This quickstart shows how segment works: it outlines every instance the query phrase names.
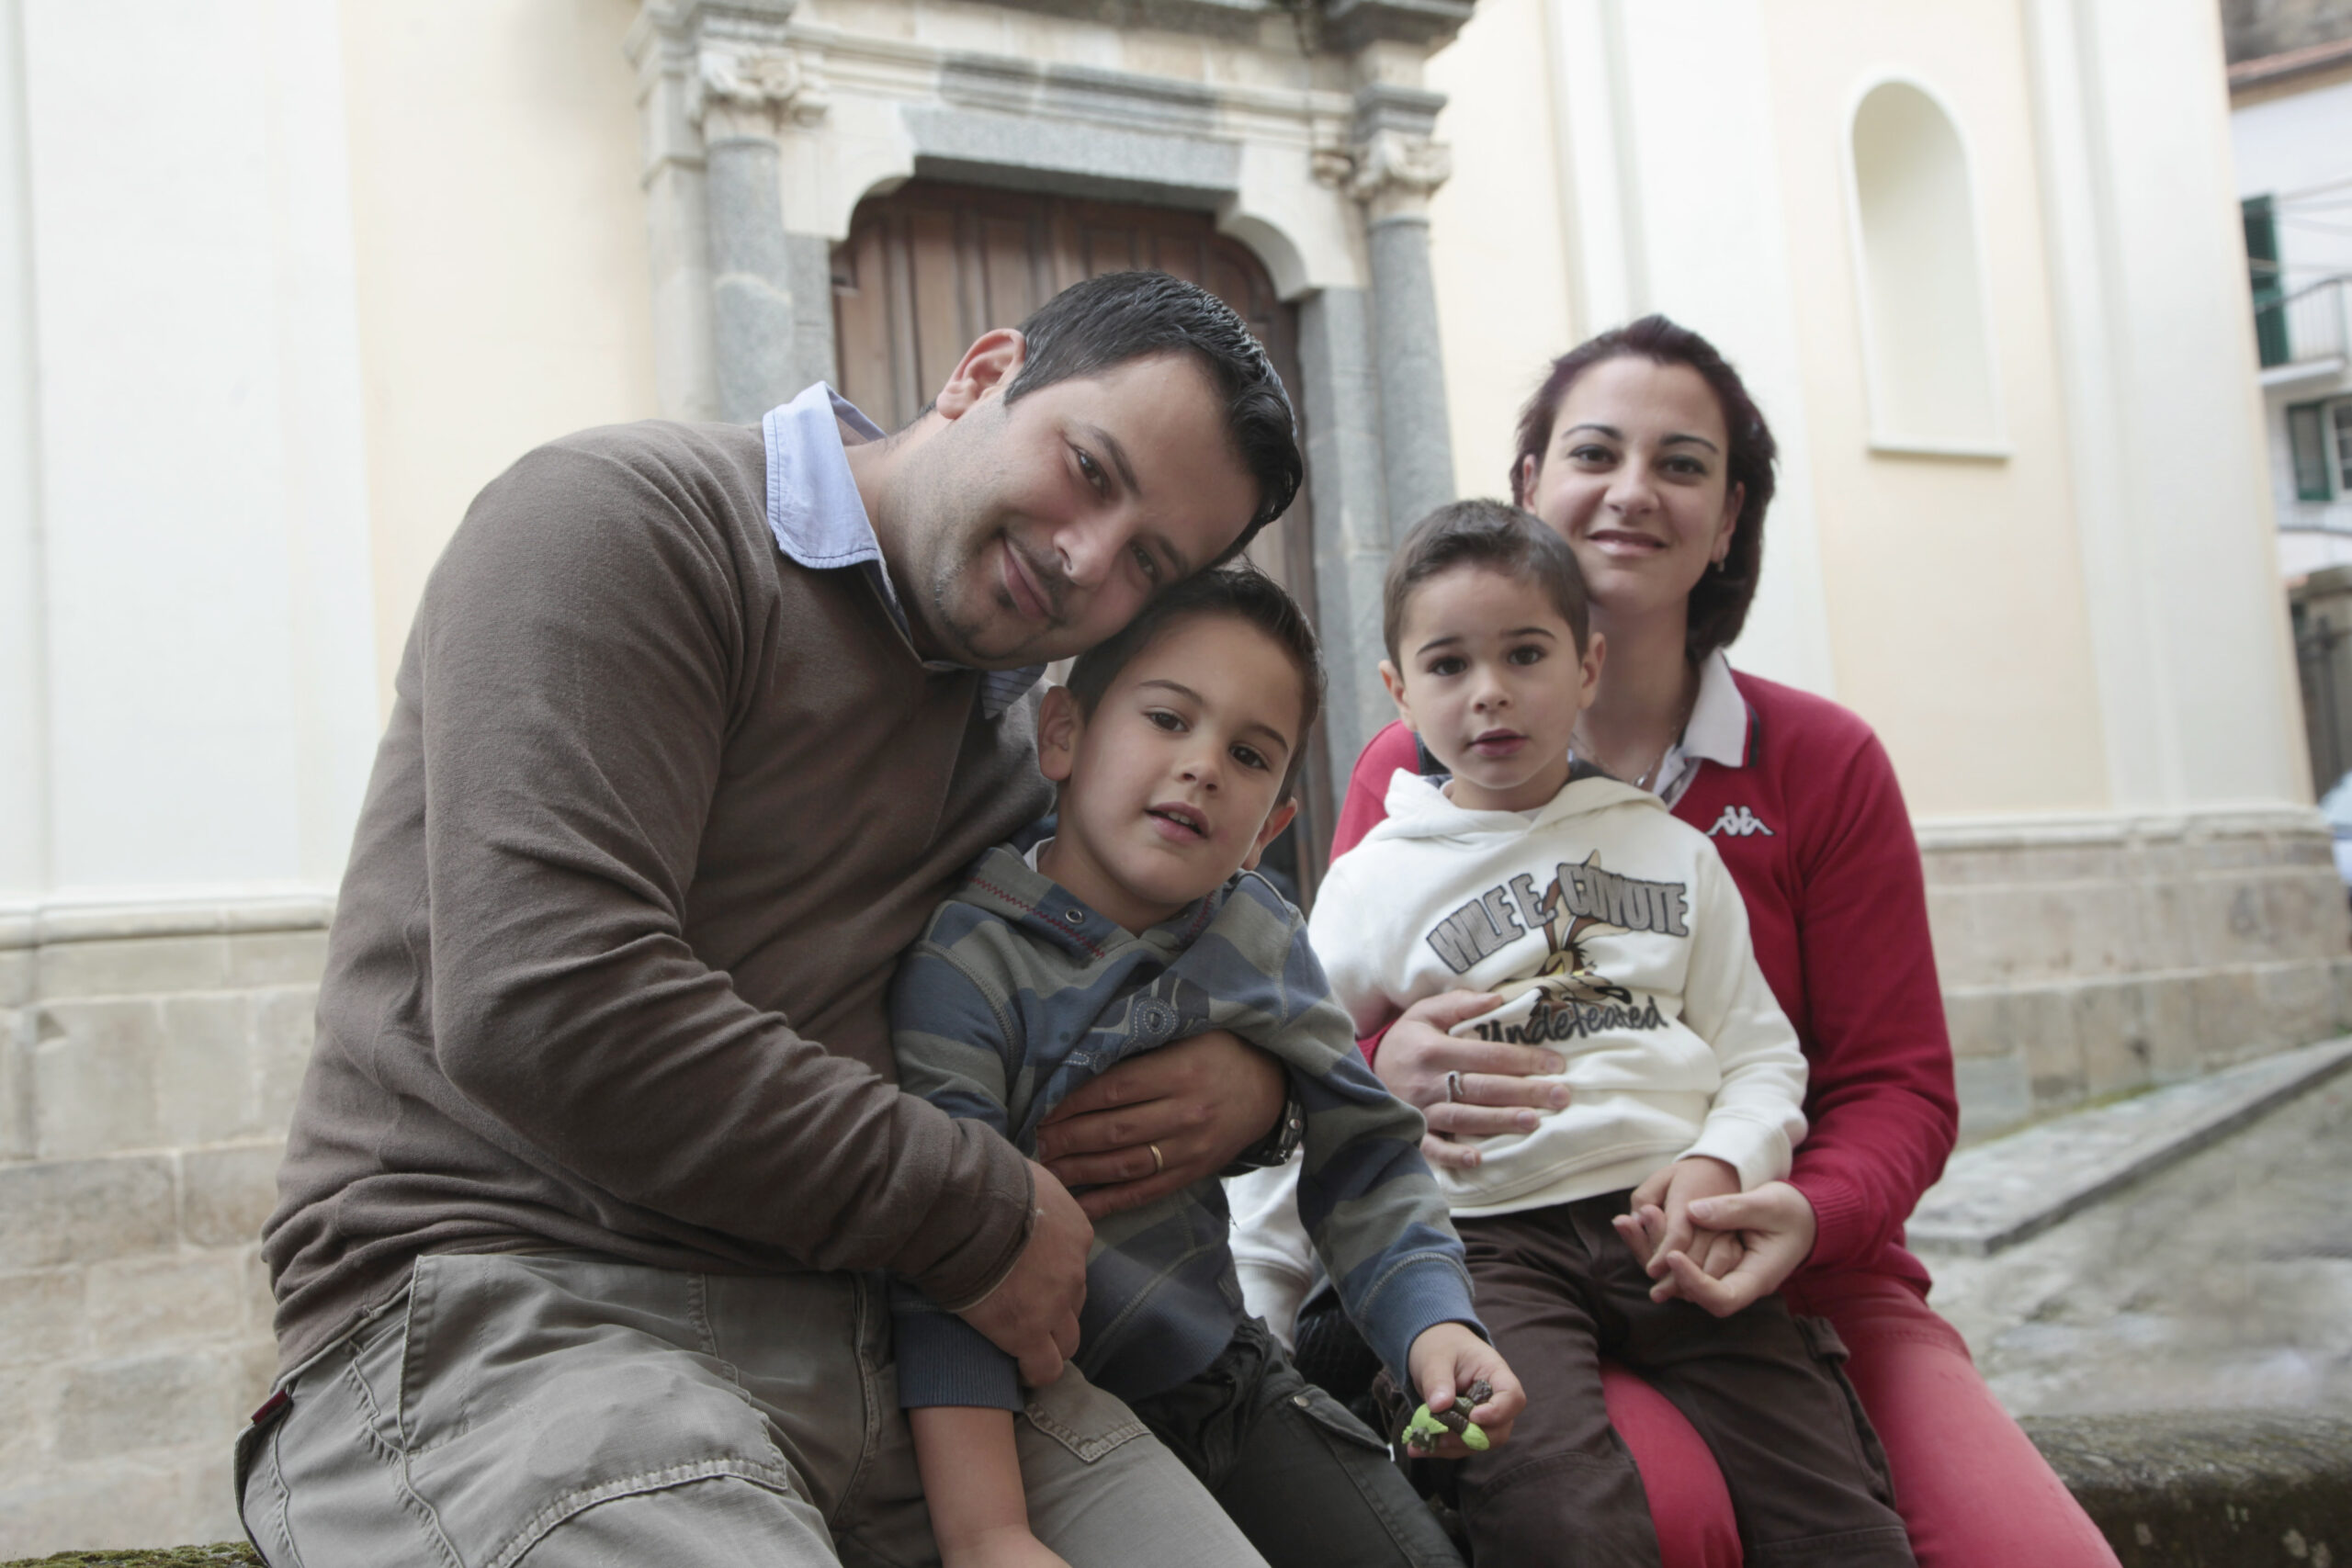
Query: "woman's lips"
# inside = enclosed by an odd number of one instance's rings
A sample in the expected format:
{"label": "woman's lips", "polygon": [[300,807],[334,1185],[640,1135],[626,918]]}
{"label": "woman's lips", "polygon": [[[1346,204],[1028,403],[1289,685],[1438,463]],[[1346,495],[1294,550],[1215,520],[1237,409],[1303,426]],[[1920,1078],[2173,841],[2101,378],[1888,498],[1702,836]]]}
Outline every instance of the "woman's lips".
{"label": "woman's lips", "polygon": [[1628,555],[1644,555],[1662,551],[1666,547],[1665,541],[1652,536],[1623,530],[1607,530],[1590,533],[1587,536],[1589,542],[1612,554]]}

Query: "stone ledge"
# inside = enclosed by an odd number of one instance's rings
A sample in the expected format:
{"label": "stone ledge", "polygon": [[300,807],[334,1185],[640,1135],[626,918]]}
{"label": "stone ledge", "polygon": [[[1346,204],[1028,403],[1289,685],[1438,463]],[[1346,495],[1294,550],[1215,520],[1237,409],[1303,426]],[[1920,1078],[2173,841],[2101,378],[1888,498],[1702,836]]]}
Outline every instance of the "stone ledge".
{"label": "stone ledge", "polygon": [[2020,1423],[2115,1549],[2123,1568],[2234,1568],[2241,1563],[2320,1568],[2352,1562],[2352,1418],[2284,1410],[2028,1417]]}
{"label": "stone ledge", "polygon": [[2352,1036],[2285,1052],[2111,1104],[2078,1111],[1962,1150],[1951,1158],[1942,1178],[1922,1196],[1905,1231],[1907,1244],[1921,1252],[1986,1256],[2031,1237],[2104,1198],[2220,1140],[2352,1066]]}
{"label": "stone ledge", "polygon": [[[2292,1412],[2188,1412],[2125,1416],[2025,1417],[2021,1425],[2116,1551],[2123,1568],[2237,1568],[2276,1563],[2282,1568],[2333,1568],[2340,1558],[2352,1568],[2352,1418]],[[243,1542],[155,1551],[80,1551],[0,1564],[4,1568],[260,1568],[261,1561]]]}

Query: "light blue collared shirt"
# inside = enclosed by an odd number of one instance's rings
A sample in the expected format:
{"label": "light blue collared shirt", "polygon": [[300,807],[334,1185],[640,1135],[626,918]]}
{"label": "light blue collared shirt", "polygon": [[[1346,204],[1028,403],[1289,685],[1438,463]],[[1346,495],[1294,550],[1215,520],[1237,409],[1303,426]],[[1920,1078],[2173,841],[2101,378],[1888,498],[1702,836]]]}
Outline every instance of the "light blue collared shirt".
{"label": "light blue collared shirt", "polygon": [[[885,434],[859,410],[821,381],[766,414],[762,423],[766,456],[767,513],[772,531],[785,555],[814,571],[857,568],[866,575],[901,630],[911,636],[910,625],[849,467],[836,421],[870,441]],[[989,718],[998,716],[1038,682],[1046,667],[1039,665],[1008,671],[983,671],[982,707]],[[925,669],[939,671],[970,668],[944,660],[924,660]]]}

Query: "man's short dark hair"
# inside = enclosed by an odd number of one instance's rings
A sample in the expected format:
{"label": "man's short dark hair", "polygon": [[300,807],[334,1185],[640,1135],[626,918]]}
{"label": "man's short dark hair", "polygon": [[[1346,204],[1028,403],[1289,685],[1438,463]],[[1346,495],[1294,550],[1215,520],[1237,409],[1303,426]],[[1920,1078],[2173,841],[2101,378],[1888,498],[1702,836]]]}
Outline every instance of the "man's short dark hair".
{"label": "man's short dark hair", "polygon": [[1318,639],[1302,609],[1285,590],[1245,561],[1197,572],[1158,595],[1121,631],[1077,658],[1066,682],[1082,715],[1091,719],[1101,699],[1126,666],[1161,635],[1184,619],[1195,616],[1226,616],[1240,620],[1272,639],[1289,658],[1300,678],[1300,719],[1277,801],[1292,798],[1308,748],[1308,736],[1319,714],[1326,687]]}
{"label": "man's short dark hair", "polygon": [[1571,630],[1579,656],[1587,649],[1589,626],[1589,593],[1574,552],[1566,541],[1539,519],[1521,508],[1492,500],[1468,500],[1439,507],[1414,525],[1391,558],[1384,587],[1384,636],[1388,660],[1402,669],[1399,649],[1406,613],[1414,592],[1432,578],[1460,566],[1472,565],[1507,576],[1529,578],[1546,593]]}
{"label": "man's short dark hair", "polygon": [[1302,484],[1304,470],[1292,403],[1265,350],[1234,309],[1201,287],[1161,272],[1132,271],[1102,275],[1074,285],[1045,303],[1018,327],[1027,343],[1023,365],[1004,393],[1006,403],[1058,381],[1097,375],[1138,358],[1170,353],[1189,354],[1206,373],[1225,406],[1226,425],[1237,454],[1257,484],[1261,503],[1238,538],[1213,565],[1234,558],[1262,528],[1287,510]]}

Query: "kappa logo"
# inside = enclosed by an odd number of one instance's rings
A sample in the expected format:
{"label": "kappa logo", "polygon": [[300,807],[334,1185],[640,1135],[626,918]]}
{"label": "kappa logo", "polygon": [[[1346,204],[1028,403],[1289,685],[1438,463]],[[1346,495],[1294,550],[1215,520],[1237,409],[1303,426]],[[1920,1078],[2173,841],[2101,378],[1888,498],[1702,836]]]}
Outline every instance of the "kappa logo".
{"label": "kappa logo", "polygon": [[1776,836],[1771,829],[1755,816],[1750,807],[1726,806],[1721,816],[1707,830],[1708,837],[1728,835],[1744,837],[1757,835]]}

